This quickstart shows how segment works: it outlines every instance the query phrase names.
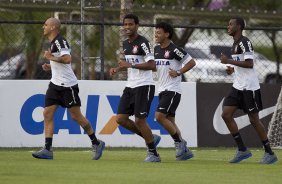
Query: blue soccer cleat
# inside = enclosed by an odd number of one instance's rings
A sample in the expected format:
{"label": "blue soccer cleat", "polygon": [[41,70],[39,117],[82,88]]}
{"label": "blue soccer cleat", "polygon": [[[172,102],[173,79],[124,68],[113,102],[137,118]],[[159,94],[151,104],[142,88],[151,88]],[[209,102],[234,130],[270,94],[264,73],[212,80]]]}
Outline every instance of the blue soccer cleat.
{"label": "blue soccer cleat", "polygon": [[193,157],[194,156],[192,152],[193,151],[190,151],[187,147],[187,142],[183,139],[182,138],[181,142],[175,142],[176,154],[176,160],[187,160]]}
{"label": "blue soccer cleat", "polygon": [[239,151],[238,149],[233,159],[228,162],[230,163],[238,163],[245,159],[246,159],[252,156],[252,154],[248,149],[245,151]]}
{"label": "blue soccer cleat", "polygon": [[187,149],[183,154],[177,157],[176,158],[177,161],[181,161],[188,160],[194,157],[194,156],[191,150]]}
{"label": "blue soccer cleat", "polygon": [[263,157],[261,161],[259,162],[262,164],[272,164],[278,161],[278,159],[276,155],[275,154],[271,155],[269,153],[265,152]]}
{"label": "blue soccer cleat", "polygon": [[161,159],[159,155],[157,156],[153,153],[148,151],[147,153],[147,157],[145,158],[144,162],[161,162]]}
{"label": "blue soccer cleat", "polygon": [[92,159],[95,160],[99,160],[102,155],[103,151],[105,147],[105,142],[104,142],[100,140],[97,140],[101,143],[98,145],[92,145],[93,150],[91,151],[93,151],[93,155]]}
{"label": "blue soccer cleat", "polygon": [[47,150],[45,147],[40,150],[40,151],[32,153],[32,155],[34,158],[43,159],[47,159],[52,160],[53,158],[53,152],[54,151],[50,150],[51,151]]}

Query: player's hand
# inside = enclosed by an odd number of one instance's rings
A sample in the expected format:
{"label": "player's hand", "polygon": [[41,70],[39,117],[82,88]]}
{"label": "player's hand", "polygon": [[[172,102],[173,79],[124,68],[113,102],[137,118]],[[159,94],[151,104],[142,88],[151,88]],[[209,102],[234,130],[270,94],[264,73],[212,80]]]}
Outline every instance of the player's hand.
{"label": "player's hand", "polygon": [[120,68],[130,68],[131,66],[131,64],[127,62],[122,60],[123,61],[119,61],[119,63],[118,63]]}
{"label": "player's hand", "polygon": [[229,64],[228,61],[228,60],[227,56],[222,53],[221,54],[220,59],[222,64]]}
{"label": "player's hand", "polygon": [[170,72],[169,70],[169,75],[174,78],[177,77],[178,77],[177,72],[177,71],[170,68],[169,67]]}
{"label": "player's hand", "polygon": [[49,48],[48,51],[45,51],[43,57],[46,59],[51,60],[52,54],[51,55],[51,51]]}
{"label": "player's hand", "polygon": [[112,76],[118,72],[117,68],[110,68],[110,72],[109,70],[110,74],[110,76]]}
{"label": "player's hand", "polygon": [[51,65],[46,63],[45,62],[42,66],[42,69],[45,71],[50,71],[51,69]]}
{"label": "player's hand", "polygon": [[234,67],[228,66],[227,65],[226,72],[229,76],[230,75],[233,73],[234,73]]}

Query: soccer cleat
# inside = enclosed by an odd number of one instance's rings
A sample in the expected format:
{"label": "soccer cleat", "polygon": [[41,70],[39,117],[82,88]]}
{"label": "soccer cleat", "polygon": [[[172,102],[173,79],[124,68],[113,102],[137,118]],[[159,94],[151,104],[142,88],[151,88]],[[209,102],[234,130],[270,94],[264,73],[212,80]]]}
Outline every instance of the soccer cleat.
{"label": "soccer cleat", "polygon": [[265,152],[263,157],[261,161],[259,162],[262,164],[272,164],[278,161],[278,159],[276,155],[275,154],[271,155],[269,153]]}
{"label": "soccer cleat", "polygon": [[190,150],[186,148],[185,152],[181,155],[177,157],[176,158],[177,161],[187,160],[193,158],[194,156],[191,150]]}
{"label": "soccer cleat", "polygon": [[53,152],[54,151],[50,150],[51,151],[47,150],[45,147],[40,150],[40,151],[32,153],[32,155],[34,158],[43,159],[48,159],[52,160],[53,158]]}
{"label": "soccer cleat", "polygon": [[177,142],[173,143],[175,144],[176,153],[176,157],[180,157],[179,156],[184,154],[186,150],[186,145],[184,141],[182,140],[181,142]]}
{"label": "soccer cleat", "polygon": [[238,163],[245,159],[246,159],[252,156],[252,154],[248,149],[245,151],[239,151],[238,149],[233,159],[228,162],[230,163]]}
{"label": "soccer cleat", "polygon": [[148,151],[147,153],[147,157],[145,158],[144,162],[161,162],[161,158],[160,158],[159,153],[157,157],[154,153]]}
{"label": "soccer cleat", "polygon": [[154,134],[153,135],[154,141],[154,145],[156,148],[159,143],[161,139],[161,136]]}
{"label": "soccer cleat", "polygon": [[193,157],[193,153],[187,148],[187,142],[183,139],[182,138],[181,142],[175,142],[176,154],[176,160],[187,160]]}
{"label": "soccer cleat", "polygon": [[105,142],[104,142],[100,140],[97,140],[101,143],[98,145],[92,145],[93,151],[93,158],[91,159],[96,160],[100,159],[101,155],[102,156],[103,151],[105,147]]}

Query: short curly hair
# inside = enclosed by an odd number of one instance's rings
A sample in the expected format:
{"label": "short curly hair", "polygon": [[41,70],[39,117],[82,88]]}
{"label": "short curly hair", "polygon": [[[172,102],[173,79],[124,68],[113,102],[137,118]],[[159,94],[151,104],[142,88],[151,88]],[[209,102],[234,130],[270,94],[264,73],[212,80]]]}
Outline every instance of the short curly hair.
{"label": "short curly hair", "polygon": [[230,19],[235,19],[236,20],[236,24],[241,26],[241,30],[244,30],[245,26],[245,22],[243,18],[239,16],[235,16]]}

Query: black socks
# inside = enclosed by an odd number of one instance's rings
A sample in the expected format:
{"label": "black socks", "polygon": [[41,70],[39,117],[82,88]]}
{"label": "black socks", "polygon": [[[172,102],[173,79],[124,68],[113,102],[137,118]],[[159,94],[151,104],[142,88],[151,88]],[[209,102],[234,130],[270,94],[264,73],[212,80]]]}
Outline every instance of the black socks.
{"label": "black socks", "polygon": [[270,146],[269,140],[268,139],[264,141],[262,141],[265,151],[266,152],[270,154],[271,155],[273,155],[274,154]]}
{"label": "black socks", "polygon": [[238,150],[241,151],[246,151],[247,149],[242,140],[241,136],[239,132],[236,133],[232,135],[234,139],[235,140],[238,147]]}
{"label": "black socks", "polygon": [[45,138],[45,147],[49,152],[52,146],[52,138]]}
{"label": "black socks", "polygon": [[99,145],[100,143],[96,137],[94,132],[93,134],[89,135],[88,135],[93,145]]}
{"label": "black socks", "polygon": [[177,132],[173,135],[171,135],[171,136],[175,142],[181,142],[181,140]]}
{"label": "black socks", "polygon": [[156,148],[154,144],[154,142],[147,144],[148,150],[150,152],[154,153],[155,156],[158,156],[158,154],[156,150]]}

